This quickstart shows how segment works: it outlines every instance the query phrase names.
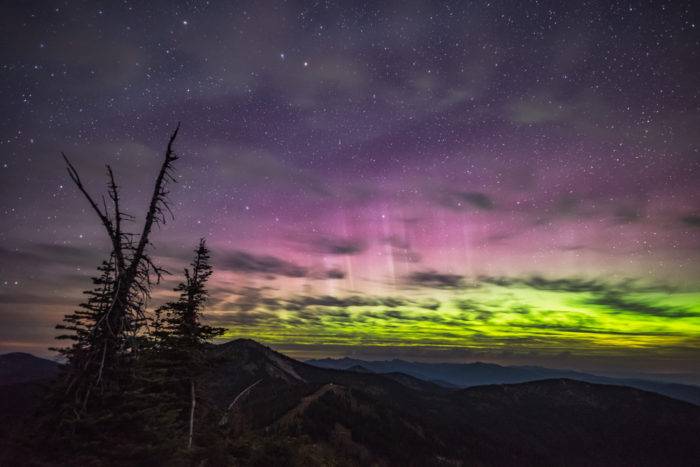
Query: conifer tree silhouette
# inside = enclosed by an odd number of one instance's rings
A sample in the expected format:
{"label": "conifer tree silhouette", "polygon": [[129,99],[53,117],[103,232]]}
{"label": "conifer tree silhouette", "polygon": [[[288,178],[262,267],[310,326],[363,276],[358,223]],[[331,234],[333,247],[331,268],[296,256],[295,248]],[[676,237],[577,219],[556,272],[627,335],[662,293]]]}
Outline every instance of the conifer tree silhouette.
{"label": "conifer tree silhouette", "polygon": [[117,376],[128,361],[137,356],[143,328],[146,320],[145,307],[153,285],[158,282],[166,271],[155,264],[150,254],[151,245],[150,235],[154,226],[164,224],[168,217],[173,217],[168,204],[169,184],[175,182],[173,164],[178,158],[173,148],[180,126],[179,123],[169,139],[160,169],[155,180],[153,191],[140,234],[136,234],[125,230],[124,222],[133,221],[134,217],[124,212],[121,203],[120,191],[111,166],[107,165],[109,203],[103,195],[101,205],[89,194],[77,170],[66,155],[62,154],[70,177],[98,217],[108,236],[111,247],[109,273],[112,279],[102,276],[99,283],[100,291],[82,312],[67,315],[59,329],[74,332],[74,345],[61,352],[67,357],[68,375],[66,391],[74,397],[77,413],[86,410],[90,398],[96,388],[103,388],[111,383],[119,384]]}
{"label": "conifer tree silhouette", "polygon": [[210,340],[222,334],[224,329],[210,326],[202,323],[202,310],[208,296],[206,284],[212,273],[209,252],[203,239],[201,238],[190,268],[184,268],[184,279],[174,290],[179,293],[178,299],[168,303],[157,310],[153,333],[155,354],[160,367],[165,369],[165,377],[169,379],[176,388],[175,392],[179,394],[181,400],[189,400],[189,407],[182,411],[187,413],[187,448],[192,449],[197,400],[197,381],[206,369],[207,347]]}
{"label": "conifer tree silhouette", "polygon": [[[88,297],[86,302],[80,304],[78,309],[64,317],[63,322],[55,328],[68,333],[57,336],[58,340],[67,340],[72,343],[67,347],[51,349],[58,351],[69,363],[65,373],[65,389],[73,395],[75,405],[80,411],[84,410],[90,395],[94,388],[100,386],[104,369],[101,363],[102,357],[101,353],[105,347],[100,344],[108,338],[105,334],[107,330],[106,326],[101,325],[107,318],[113,299],[115,284],[115,277],[114,256],[97,268],[100,274],[92,279],[95,287],[83,293]],[[93,378],[85,378],[84,375],[97,375]]]}

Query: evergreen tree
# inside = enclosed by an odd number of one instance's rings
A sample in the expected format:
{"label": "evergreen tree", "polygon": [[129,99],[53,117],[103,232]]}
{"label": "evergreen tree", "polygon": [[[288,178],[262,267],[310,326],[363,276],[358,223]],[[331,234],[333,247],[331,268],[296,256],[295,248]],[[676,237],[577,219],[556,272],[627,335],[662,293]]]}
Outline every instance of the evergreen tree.
{"label": "evergreen tree", "polygon": [[[202,322],[202,310],[208,296],[206,284],[212,273],[209,252],[203,238],[195,251],[195,257],[191,264],[191,268],[184,268],[184,279],[174,290],[179,293],[178,299],[168,303],[158,310],[153,324],[152,364],[157,370],[151,374],[152,384],[161,381],[161,391],[166,391],[177,399],[181,411],[176,429],[182,433],[182,428],[186,426],[187,450],[191,449],[193,445],[197,403],[200,398],[198,390],[198,380],[208,368],[208,350],[209,341],[223,333],[224,329],[208,326]],[[160,400],[165,403],[164,398]]]}
{"label": "evergreen tree", "polygon": [[[112,462],[129,462],[124,457],[126,453],[136,453],[142,439],[138,412],[130,409],[135,402],[124,396],[134,384],[134,353],[126,351],[125,335],[111,332],[109,319],[113,309],[115,290],[117,286],[114,256],[97,268],[100,274],[92,279],[94,288],[83,293],[88,297],[73,313],[66,315],[61,323],[55,327],[64,332],[56,338],[70,343],[66,347],[53,349],[65,357],[66,363],[47,400],[37,430],[48,435],[39,448],[43,455],[60,465],[75,462],[80,465],[101,465]],[[129,365],[114,365],[114,357]]]}
{"label": "evergreen tree", "polygon": [[[201,239],[195,253],[195,257],[191,264],[191,268],[184,268],[184,281],[178,284],[174,291],[179,293],[179,300],[167,304],[159,309],[156,326],[160,329],[154,333],[161,344],[188,350],[202,350],[211,339],[220,335],[224,329],[211,327],[201,322],[203,307],[208,297],[206,284],[212,273],[209,251],[206,246],[205,240]],[[191,355],[190,360],[196,357]]]}
{"label": "evergreen tree", "polygon": [[52,349],[58,351],[66,360],[59,390],[70,396],[66,402],[73,407],[72,413],[77,417],[86,410],[91,395],[95,392],[102,392],[105,388],[105,381],[113,381],[104,372],[111,371],[112,367],[104,364],[108,347],[116,347],[113,334],[108,331],[109,316],[113,302],[115,283],[115,268],[113,255],[108,261],[104,261],[98,268],[100,274],[92,279],[94,288],[83,293],[88,297],[86,302],[80,304],[78,309],[64,317],[63,322],[55,327],[68,333],[59,335],[56,339],[71,341],[70,346]]}

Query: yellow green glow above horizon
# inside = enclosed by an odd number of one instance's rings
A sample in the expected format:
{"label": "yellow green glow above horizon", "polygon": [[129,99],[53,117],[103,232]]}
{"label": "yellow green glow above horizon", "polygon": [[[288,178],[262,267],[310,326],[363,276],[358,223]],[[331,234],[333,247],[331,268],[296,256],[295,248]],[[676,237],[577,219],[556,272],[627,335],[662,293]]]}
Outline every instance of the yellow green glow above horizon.
{"label": "yellow green glow above horizon", "polygon": [[621,291],[617,289],[575,290],[542,289],[522,284],[487,284],[477,287],[430,291],[431,298],[414,293],[413,298],[351,298],[345,299],[298,297],[286,300],[276,300],[247,311],[230,314],[222,310],[210,316],[216,321],[225,323],[229,328],[226,337],[251,337],[272,344],[367,346],[466,348],[492,352],[506,349],[513,352],[556,354],[571,352],[579,356],[594,355],[629,355],[637,351],[677,354],[697,350],[700,340],[700,292],[674,292],[655,290],[634,290]]}

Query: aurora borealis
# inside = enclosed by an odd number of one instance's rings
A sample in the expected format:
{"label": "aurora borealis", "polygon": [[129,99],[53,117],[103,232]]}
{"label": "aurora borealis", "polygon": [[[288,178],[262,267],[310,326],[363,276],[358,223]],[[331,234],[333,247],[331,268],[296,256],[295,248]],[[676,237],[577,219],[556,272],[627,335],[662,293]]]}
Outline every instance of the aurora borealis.
{"label": "aurora borealis", "polygon": [[154,305],[167,295],[200,236],[207,238],[215,265],[208,318],[228,329],[227,337],[250,336],[298,357],[343,356],[532,364],[616,373],[682,373],[684,381],[700,382],[700,123],[698,15],[690,2],[452,2],[5,2],[2,7],[2,115],[0,119],[0,351],[25,350],[46,355],[61,316],[75,306],[100,260],[110,252],[99,226],[66,175],[59,152],[70,154],[93,193],[104,192],[104,163],[113,164],[130,213],[141,213],[170,130],[180,121],[178,182],[171,195],[175,218],[153,236],[161,263],[175,274],[154,291]]}

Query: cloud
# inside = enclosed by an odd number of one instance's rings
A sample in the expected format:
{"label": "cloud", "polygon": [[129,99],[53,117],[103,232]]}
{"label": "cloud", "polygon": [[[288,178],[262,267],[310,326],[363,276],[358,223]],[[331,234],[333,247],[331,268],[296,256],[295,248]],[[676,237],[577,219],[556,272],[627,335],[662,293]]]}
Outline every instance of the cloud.
{"label": "cloud", "polygon": [[630,206],[618,206],[614,211],[613,215],[616,223],[625,224],[633,223],[638,222],[643,218],[642,212],[640,210]]}
{"label": "cloud", "polygon": [[235,326],[253,327],[265,324],[276,324],[280,322],[280,319],[278,315],[274,313],[263,311],[246,311],[242,312],[236,312],[232,313],[228,312],[224,313],[210,313],[206,315],[207,322],[217,326],[232,326],[235,330]]}
{"label": "cloud", "polygon": [[285,260],[269,255],[255,255],[241,251],[234,251],[226,254],[221,254],[217,256],[218,267],[236,272],[277,276],[282,276],[295,278],[306,277],[309,272],[307,268]]}
{"label": "cloud", "polygon": [[[216,314],[221,314],[226,312],[243,313],[258,311],[272,312],[277,311],[284,311],[292,313],[299,318],[299,313],[311,310],[316,314],[338,318],[344,317],[349,318],[348,308],[380,309],[383,313],[382,308],[393,308],[408,307],[415,309],[430,311],[435,311],[440,308],[441,302],[434,299],[413,299],[402,297],[362,295],[333,296],[329,295],[309,295],[278,297],[269,295],[276,290],[269,287],[245,287],[234,292],[227,292],[226,296],[234,295],[238,297],[234,300],[219,300],[216,306]],[[225,293],[224,291],[220,291],[220,295]]]}
{"label": "cloud", "polygon": [[246,312],[254,310],[263,306],[270,307],[268,306],[276,307],[276,300],[265,297],[265,289],[256,287],[245,287],[237,292],[238,298],[233,303],[229,304],[239,311]]}
{"label": "cloud", "polygon": [[692,227],[696,227],[694,228],[700,227],[700,215],[688,215],[681,218],[681,222],[687,226]]}
{"label": "cloud", "polygon": [[413,321],[437,323],[443,323],[447,319],[439,314],[432,314],[414,313],[393,309],[382,312],[376,313],[374,317],[377,318],[387,320]]}
{"label": "cloud", "polygon": [[413,286],[439,288],[459,288],[464,286],[463,280],[463,276],[447,273],[441,273],[434,270],[427,270],[423,271],[416,271],[410,274],[406,278],[406,283]]}
{"label": "cloud", "polygon": [[396,235],[392,235],[384,238],[384,242],[385,242],[395,248],[400,249],[410,249],[410,245],[409,242],[403,239]]}
{"label": "cloud", "polygon": [[520,286],[525,286],[540,290],[575,292],[600,292],[608,290],[609,286],[599,281],[576,278],[571,278],[549,279],[535,275],[536,276],[523,277],[485,276],[480,276],[477,278],[479,283],[484,283],[491,284],[503,287]]}
{"label": "cloud", "polygon": [[479,244],[484,245],[496,244],[503,243],[507,241],[516,237],[518,233],[512,232],[499,232],[484,236],[479,240]]}
{"label": "cloud", "polygon": [[615,224],[631,224],[643,221],[645,217],[645,207],[643,202],[631,200],[619,200],[603,198],[597,194],[568,192],[556,195],[552,200],[538,208],[531,207],[523,212],[532,216],[534,225],[541,225],[560,220],[604,219]]}
{"label": "cloud", "polygon": [[312,251],[326,255],[358,255],[366,250],[366,242],[360,239],[355,238],[328,236],[315,236],[313,237],[305,237],[301,238],[301,242],[309,246]]}
{"label": "cloud", "polygon": [[291,297],[285,300],[282,306],[288,309],[302,309],[310,306],[333,307],[338,308],[357,307],[364,306],[368,307],[383,306],[394,307],[407,305],[412,302],[402,298],[352,295],[341,297],[326,295],[308,296]]}
{"label": "cloud", "polygon": [[454,301],[455,305],[463,314],[478,320],[487,320],[494,315],[494,311],[490,310],[486,308],[482,304],[475,300],[469,299],[458,299]]}
{"label": "cloud", "polygon": [[576,334],[590,334],[611,335],[634,336],[659,336],[680,335],[680,334],[667,331],[636,331],[618,330],[587,326],[582,323],[566,324],[534,323],[530,324],[513,323],[509,324],[514,328],[536,331],[540,330],[557,331]]}
{"label": "cloud", "polygon": [[81,300],[81,290],[92,289],[90,277],[97,274],[96,268],[104,257],[97,248],[86,248],[69,245],[42,243],[30,243],[14,249],[0,247],[0,273],[5,279],[5,284],[18,282],[19,286],[3,288],[0,292],[0,303],[20,305],[25,304],[41,305],[45,304],[60,305],[78,304]]}
{"label": "cloud", "polygon": [[[482,284],[490,284],[502,287],[528,287],[533,289],[559,292],[582,293],[588,293],[593,295],[581,304],[599,305],[610,309],[614,313],[629,313],[672,318],[687,318],[700,316],[700,309],[696,310],[684,307],[651,304],[648,300],[632,299],[626,297],[627,294],[650,292],[672,293],[674,288],[660,284],[642,285],[632,280],[613,283],[607,283],[600,280],[577,278],[567,278],[549,279],[541,276],[519,277],[479,276],[477,281]],[[459,308],[468,311],[481,311],[479,305],[470,301],[457,302]]]}
{"label": "cloud", "polygon": [[554,204],[553,209],[556,216],[563,217],[575,216],[580,217],[589,216],[592,214],[584,203],[585,199],[584,198],[575,196],[571,194],[567,194],[560,197]]}
{"label": "cloud", "polygon": [[586,292],[599,293],[605,293],[613,291],[620,292],[644,292],[657,291],[668,292],[673,291],[673,288],[666,285],[660,284],[643,285],[631,279],[614,283],[608,283],[598,279],[588,279],[575,277],[571,277],[552,279],[537,275],[522,277],[494,276],[481,275],[477,277],[477,282],[483,284],[490,284],[503,287],[523,286],[539,290],[556,291],[578,293]]}
{"label": "cloud", "polygon": [[235,251],[216,256],[216,266],[222,269],[236,272],[252,274],[258,274],[272,278],[275,276],[281,276],[295,278],[301,278],[305,277],[322,280],[328,279],[332,280],[345,278],[346,274],[342,269],[336,267],[332,267],[328,269],[319,269],[302,266],[290,261],[284,260],[275,256],[267,255],[257,255],[242,251]]}
{"label": "cloud", "polygon": [[434,299],[425,299],[425,300],[417,302],[417,306],[429,310],[437,310],[440,308],[441,304],[442,303],[438,300]]}
{"label": "cloud", "polygon": [[444,191],[438,195],[438,203],[443,206],[455,210],[462,210],[470,207],[485,211],[493,210],[495,208],[495,204],[490,196],[482,192],[466,191]]}
{"label": "cloud", "polygon": [[629,313],[646,315],[659,316],[670,318],[689,318],[700,317],[700,309],[694,310],[682,307],[673,307],[654,305],[642,300],[632,300],[625,298],[622,294],[615,292],[608,292],[601,296],[595,297],[587,302],[591,304],[604,306],[616,312],[623,313]]}
{"label": "cloud", "polygon": [[325,278],[332,279],[342,279],[346,276],[345,272],[341,270],[336,268],[332,268],[324,272],[324,274]]}
{"label": "cloud", "polygon": [[[91,248],[83,248],[70,245],[43,243],[31,244],[21,249],[8,249],[0,246],[0,260],[5,264],[15,262],[27,265],[40,266],[45,267],[48,263],[57,264],[66,264],[74,266],[85,263],[89,261],[96,262],[100,257],[100,253],[97,249]],[[108,252],[103,255],[108,257]]]}

